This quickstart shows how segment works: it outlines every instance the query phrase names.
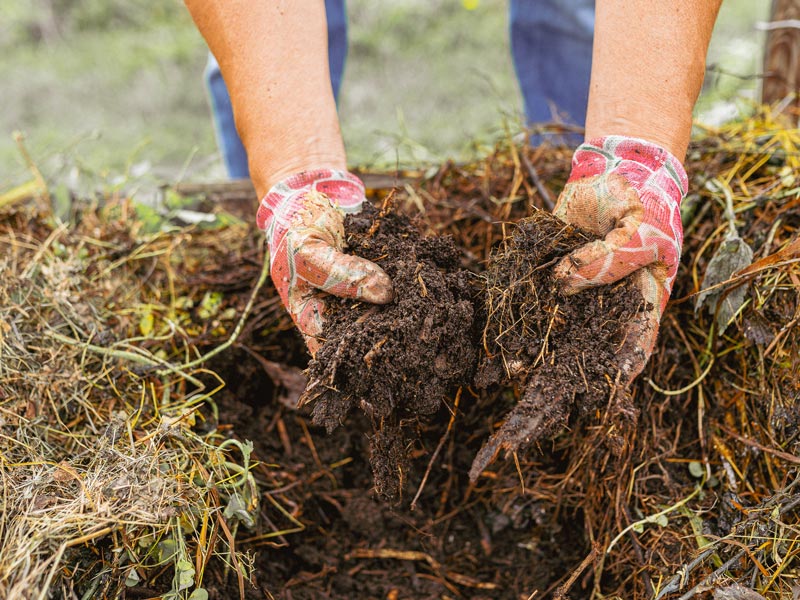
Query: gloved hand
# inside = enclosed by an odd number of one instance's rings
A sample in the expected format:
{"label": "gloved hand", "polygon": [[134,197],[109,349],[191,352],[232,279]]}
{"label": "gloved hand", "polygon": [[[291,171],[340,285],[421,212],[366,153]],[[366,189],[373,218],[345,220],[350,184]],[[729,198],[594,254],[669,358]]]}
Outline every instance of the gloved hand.
{"label": "gloved hand", "polygon": [[325,169],[297,173],[275,184],[261,202],[257,217],[257,225],[265,231],[270,254],[271,277],[287,310],[304,337],[312,357],[321,345],[319,337],[322,332],[326,293],[341,297],[361,299],[370,303],[385,304],[393,299],[392,281],[381,268],[366,259],[342,253],[344,242],[343,215],[359,212],[365,199],[364,185],[357,177],[347,172]]}
{"label": "gloved hand", "polygon": [[613,283],[632,273],[648,309],[639,313],[629,327],[625,343],[619,351],[619,366],[627,383],[642,371],[654,347],[660,319],[668,300],[679,264],[683,233],[679,206],[688,186],[686,173],[680,161],[666,150],[644,140],[619,136],[610,136],[583,143],[573,155],[571,174],[554,210],[554,214],[569,223],[604,238],[585,245],[560,261],[554,272],[567,293],[575,293],[587,288]]}

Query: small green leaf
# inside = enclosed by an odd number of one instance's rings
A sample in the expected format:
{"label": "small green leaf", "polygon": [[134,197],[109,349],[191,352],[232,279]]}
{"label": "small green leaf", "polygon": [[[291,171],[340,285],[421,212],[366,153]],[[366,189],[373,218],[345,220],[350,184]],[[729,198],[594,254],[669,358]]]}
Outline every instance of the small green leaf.
{"label": "small green leaf", "polygon": [[[710,314],[716,314],[719,333],[723,333],[744,302],[747,286],[742,284],[729,291],[725,286],[714,287],[728,280],[734,274],[752,263],[753,251],[749,245],[739,237],[735,231],[730,231],[707,265],[701,288],[702,292],[698,295],[695,305],[695,312],[699,312],[705,303]],[[723,302],[718,306],[721,298]]]}
{"label": "small green leaf", "polygon": [[159,562],[163,562],[175,556],[177,552],[177,548],[176,544],[174,540],[168,538],[163,540],[159,544]]}
{"label": "small green leaf", "polygon": [[188,600],[208,600],[209,596],[207,591],[202,588],[196,588],[190,595]]}
{"label": "small green leaf", "polygon": [[691,475],[696,478],[701,478],[704,474],[705,471],[702,465],[699,461],[691,461],[688,466]]}
{"label": "small green leaf", "polygon": [[147,337],[151,335],[153,331],[154,327],[154,316],[151,310],[148,307],[146,311],[141,317],[139,323],[139,328],[142,336]]}
{"label": "small green leaf", "polygon": [[254,520],[247,510],[245,501],[238,492],[234,492],[231,496],[225,509],[223,514],[226,519],[234,518],[242,522],[246,527],[250,528],[255,526],[255,522]]}
{"label": "small green leaf", "polygon": [[653,522],[657,524],[662,527],[666,527],[669,523],[669,520],[666,514],[660,514],[653,519]]}
{"label": "small green leaf", "polygon": [[643,533],[644,527],[644,523],[640,522],[635,522],[632,527],[633,531],[639,534]]}
{"label": "small green leaf", "polygon": [[135,568],[132,568],[127,575],[125,582],[126,587],[132,587],[137,585],[141,580],[139,575]]}
{"label": "small green leaf", "polygon": [[134,205],[137,217],[142,224],[142,233],[156,233],[161,231],[166,222],[163,216],[154,208],[142,203],[134,203]]}
{"label": "small green leaf", "polygon": [[246,440],[241,444],[240,449],[243,455],[244,462],[248,463],[251,455],[254,450],[254,446],[253,442],[249,440]]}
{"label": "small green leaf", "polygon": [[178,590],[184,590],[194,585],[194,581],[195,569],[191,562],[185,559],[180,559],[176,565],[176,573],[178,584]]}
{"label": "small green leaf", "polygon": [[215,316],[216,316],[220,309],[224,295],[220,292],[206,292],[198,309],[198,316],[202,319],[210,319]]}

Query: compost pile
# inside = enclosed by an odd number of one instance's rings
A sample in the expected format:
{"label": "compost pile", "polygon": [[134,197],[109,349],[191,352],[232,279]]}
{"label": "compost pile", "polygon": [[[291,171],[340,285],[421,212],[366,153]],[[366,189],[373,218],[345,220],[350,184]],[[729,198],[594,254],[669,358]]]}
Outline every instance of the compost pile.
{"label": "compost pile", "polygon": [[[264,274],[261,237],[248,226],[182,227],[166,233],[145,233],[127,201],[77,209],[66,227],[49,215],[46,203],[5,207],[0,214],[3,270],[0,313],[0,466],[4,484],[0,525],[0,597],[30,597],[189,598],[477,598],[791,598],[794,594],[800,546],[800,378],[800,132],[783,128],[765,112],[696,139],[687,158],[691,190],[681,209],[685,228],[684,256],[655,352],[643,374],[625,394],[616,393],[613,365],[592,346],[600,370],[586,380],[607,382],[589,395],[581,378],[561,391],[571,398],[568,411],[539,432],[532,447],[501,455],[470,481],[469,469],[484,444],[515,414],[546,361],[538,360],[553,310],[530,317],[530,332],[540,345],[524,345],[490,328],[462,327],[450,347],[433,344],[427,349],[454,369],[437,370],[436,360],[409,361],[410,377],[375,395],[378,375],[389,373],[391,340],[365,326],[340,350],[355,353],[335,367],[322,355],[306,374],[335,386],[312,388],[313,401],[297,410],[309,359]],[[435,173],[402,173],[391,209],[349,226],[351,250],[371,257],[411,282],[406,302],[441,304],[429,331],[450,331],[454,320],[485,319],[479,309],[467,310],[475,280],[492,281],[487,259],[542,231],[512,225],[549,208],[566,180],[571,152],[564,148],[525,148],[508,142],[474,165],[443,164]],[[402,442],[391,502],[376,488],[371,467],[376,435],[395,427]],[[488,371],[502,352],[512,358],[524,350],[523,370],[495,369],[481,387],[457,381],[479,360]],[[381,250],[388,231],[407,233],[408,259],[390,268]],[[354,322],[348,311],[379,321],[371,307],[339,303],[331,327]],[[617,320],[642,309],[624,285],[597,293],[627,295]],[[577,351],[549,345],[545,352],[578,361]],[[568,324],[588,315],[594,299],[563,319]],[[379,186],[369,192],[380,211],[389,190]],[[562,302],[548,292],[538,298],[544,309]],[[547,268],[535,273],[538,289],[547,290]],[[359,359],[361,381],[344,366]],[[549,243],[563,254],[576,240]],[[465,340],[477,335],[477,354],[470,354]],[[422,391],[395,393],[424,379]],[[348,395],[342,382],[371,392]],[[450,235],[451,242],[433,242],[429,234]],[[408,334],[400,322],[390,333]],[[394,214],[411,216],[412,227]]]}

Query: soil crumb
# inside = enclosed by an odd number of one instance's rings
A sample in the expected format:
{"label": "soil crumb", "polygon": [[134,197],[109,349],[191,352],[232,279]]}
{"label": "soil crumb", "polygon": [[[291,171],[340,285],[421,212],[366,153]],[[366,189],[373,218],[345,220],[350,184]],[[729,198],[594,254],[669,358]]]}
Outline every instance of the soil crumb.
{"label": "soil crumb", "polygon": [[384,306],[331,298],[326,316],[325,341],[308,368],[309,383],[304,400],[313,402],[313,422],[331,431],[341,424],[350,411],[357,407],[371,419],[374,432],[369,452],[377,492],[389,498],[395,498],[402,492],[411,434],[418,417],[435,413],[446,399],[453,396],[456,387],[471,382],[475,371],[480,326],[476,326],[475,304],[480,291],[476,277],[460,266],[460,252],[450,237],[424,237],[409,219],[386,209],[380,210],[368,205],[361,213],[346,217],[345,228],[349,251],[378,263],[393,280],[395,300]]}
{"label": "soil crumb", "polygon": [[614,285],[584,291],[572,296],[561,295],[552,274],[553,267],[559,259],[593,238],[547,213],[538,211],[516,225],[510,238],[493,253],[486,275],[486,311],[488,316],[483,335],[485,352],[476,379],[476,385],[483,388],[496,383],[516,384],[523,390],[521,398],[504,423],[479,452],[469,475],[474,480],[502,449],[507,453],[525,449],[545,438],[555,435],[567,425],[571,416],[594,416],[611,401],[611,418],[631,421],[635,419],[635,410],[626,391],[616,384],[618,370],[616,352],[625,339],[626,327],[640,311],[654,309],[645,305],[641,294],[628,278]]}

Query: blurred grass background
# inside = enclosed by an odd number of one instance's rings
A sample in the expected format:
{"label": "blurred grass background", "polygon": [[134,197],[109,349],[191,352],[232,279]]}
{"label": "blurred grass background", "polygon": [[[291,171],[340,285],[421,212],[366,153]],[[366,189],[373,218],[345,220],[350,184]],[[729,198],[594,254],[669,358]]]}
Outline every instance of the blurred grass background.
{"label": "blurred grass background", "polygon": [[[11,132],[23,131],[29,153],[49,179],[67,183],[90,176],[124,183],[145,176],[154,179],[211,179],[225,176],[216,147],[202,75],[207,50],[182,3],[171,1],[155,3],[143,0],[2,0],[0,16],[0,191],[31,178]],[[340,102],[341,123],[352,164],[390,167],[469,157],[507,131],[521,127],[521,101],[508,49],[506,0],[349,0],[350,50]],[[716,123],[748,109],[748,100],[756,97],[765,34],[754,29],[754,22],[768,19],[769,0],[725,0],[709,54],[709,70],[703,95],[696,108],[699,121]]]}

